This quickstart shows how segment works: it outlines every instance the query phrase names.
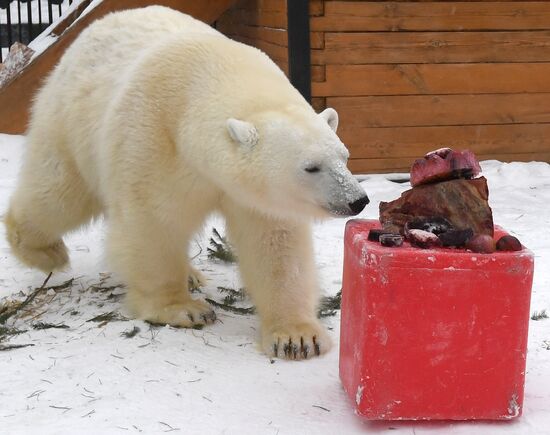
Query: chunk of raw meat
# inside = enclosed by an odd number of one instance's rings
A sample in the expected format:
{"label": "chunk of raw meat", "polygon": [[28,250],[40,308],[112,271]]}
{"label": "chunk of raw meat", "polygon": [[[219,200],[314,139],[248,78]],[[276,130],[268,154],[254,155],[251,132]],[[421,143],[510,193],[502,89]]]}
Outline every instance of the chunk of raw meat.
{"label": "chunk of raw meat", "polygon": [[405,233],[409,230],[416,229],[426,231],[438,235],[442,233],[446,232],[452,229],[451,223],[444,218],[439,216],[435,216],[424,219],[415,219],[406,223],[405,228]]}
{"label": "chunk of raw meat", "polygon": [[405,236],[410,243],[414,246],[426,249],[427,248],[435,247],[441,245],[441,241],[439,239],[437,235],[431,232],[418,229],[406,229]]}
{"label": "chunk of raw meat", "polygon": [[385,234],[381,234],[379,240],[381,244],[382,245],[388,247],[398,247],[402,246],[404,239],[402,235],[396,234],[387,233]]}
{"label": "chunk of raw meat", "polygon": [[488,192],[487,181],[483,176],[472,180],[457,179],[433,184],[428,184],[415,187],[402,193],[401,197],[393,201],[380,203],[380,221],[384,229],[391,232],[403,234],[405,224],[416,219],[427,219],[436,216],[446,219],[455,230],[462,230],[471,229],[475,235],[482,234],[493,236],[493,224],[492,211],[488,203]]}
{"label": "chunk of raw meat", "polygon": [[476,235],[472,238],[466,243],[466,248],[474,252],[479,253],[493,253],[496,249],[496,244],[492,236],[481,234],[480,235]]}
{"label": "chunk of raw meat", "polygon": [[462,247],[474,236],[472,229],[468,228],[463,230],[450,230],[446,232],[442,233],[438,235],[439,239],[441,240],[442,246],[449,247]]}
{"label": "chunk of raw meat", "polygon": [[520,241],[516,237],[509,235],[505,235],[498,240],[496,244],[496,249],[499,251],[518,251],[522,250],[522,245]]}
{"label": "chunk of raw meat", "polygon": [[411,168],[410,174],[411,178],[411,185],[414,186],[459,178],[468,179],[474,178],[481,172],[481,168],[475,154],[468,150],[462,151],[454,151],[449,148],[444,148],[426,154],[423,158],[415,160]]}

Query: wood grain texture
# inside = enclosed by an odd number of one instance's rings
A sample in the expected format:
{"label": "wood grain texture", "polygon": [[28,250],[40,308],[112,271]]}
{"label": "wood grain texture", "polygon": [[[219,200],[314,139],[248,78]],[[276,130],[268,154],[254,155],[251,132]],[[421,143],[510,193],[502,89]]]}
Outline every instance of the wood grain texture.
{"label": "wood grain texture", "polygon": [[313,65],[311,68],[311,77],[312,85],[317,82],[325,82],[326,79],[325,66],[321,65]]}
{"label": "wood grain texture", "polygon": [[[396,158],[364,159],[350,159],[348,162],[348,167],[352,173],[357,174],[380,173],[408,173],[411,165],[414,159],[397,157]],[[550,152],[543,152],[539,153],[511,153],[494,155],[490,154],[486,155],[478,155],[479,160],[498,160],[506,162],[524,162],[539,161],[546,162],[550,161]]]}
{"label": "wood grain texture", "polygon": [[452,1],[418,2],[356,1],[326,1],[323,16],[311,17],[311,29],[315,31],[343,32],[388,31],[460,31],[483,30],[541,30],[550,29],[550,3],[541,1],[512,1],[456,2]]}
{"label": "wood grain texture", "polygon": [[249,25],[274,28],[277,29],[287,29],[287,19],[286,10],[273,10],[251,9],[244,9],[232,8],[225,13],[233,22],[242,23],[246,23]]}
{"label": "wood grain texture", "polygon": [[207,2],[199,2],[192,0],[105,0],[69,28],[49,47],[28,66],[24,70],[16,79],[0,89],[0,132],[14,134],[23,134],[26,129],[32,97],[40,86],[44,78],[58,61],[66,49],[86,26],[110,12],[146,6],[154,4],[164,5],[189,14],[205,22],[212,23],[236,1],[232,0],[215,0]]}
{"label": "wood grain texture", "polygon": [[493,94],[471,95],[397,96],[343,97],[327,97],[327,106],[335,108],[339,113],[341,126],[382,127],[456,125],[472,125],[526,123],[543,123],[550,122],[550,93],[539,94]]}
{"label": "wood grain texture", "polygon": [[485,64],[414,64],[392,65],[326,65],[326,80],[312,85],[313,96],[356,96],[367,95],[460,94],[501,93],[527,93],[550,92],[550,63],[514,63],[500,64],[489,63]]}
{"label": "wood grain texture", "polygon": [[313,17],[314,16],[320,16],[324,14],[324,9],[325,1],[323,0],[309,0],[309,15]]}
{"label": "wood grain texture", "polygon": [[254,26],[248,25],[244,23],[236,23],[228,16],[223,16],[216,21],[216,29],[230,37],[240,36],[252,40],[257,40],[285,47],[288,47],[288,33],[284,30],[269,28],[270,27]]}
{"label": "wood grain texture", "polygon": [[496,62],[550,62],[550,31],[517,31],[515,32],[419,32],[325,33],[325,48],[321,50],[312,50],[312,64],[389,64],[412,63],[473,63]]}
{"label": "wood grain texture", "polygon": [[283,63],[288,65],[288,48],[285,46],[283,46],[258,39],[245,37],[240,35],[234,35],[228,34],[232,39],[257,48],[261,50],[267,54],[272,60],[280,66]]}
{"label": "wood grain texture", "polygon": [[513,152],[532,153],[550,152],[550,124],[521,124],[458,126],[397,127],[393,128],[350,127],[345,124],[338,131],[338,135],[350,150],[352,158],[383,158],[400,157],[417,158],[432,150],[445,147],[456,149],[470,149],[479,154],[501,155]]}
{"label": "wood grain texture", "polygon": [[272,12],[286,12],[287,8],[287,0],[238,0],[232,7],[233,10],[238,9],[251,10],[260,11],[261,13]]}

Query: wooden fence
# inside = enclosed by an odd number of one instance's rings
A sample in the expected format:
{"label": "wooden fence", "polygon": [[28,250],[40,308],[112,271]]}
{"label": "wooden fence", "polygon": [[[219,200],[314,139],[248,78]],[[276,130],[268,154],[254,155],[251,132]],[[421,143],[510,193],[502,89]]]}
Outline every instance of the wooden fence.
{"label": "wooden fence", "polygon": [[[292,78],[294,83],[300,82],[300,71],[308,71],[305,88],[302,80],[299,88],[317,110],[332,106],[340,113],[340,136],[351,151],[350,168],[357,173],[407,171],[412,160],[430,150],[442,147],[470,148],[482,159],[497,159],[505,161],[550,161],[550,1],[371,1],[309,0],[309,26],[299,26],[287,18],[300,0],[250,0],[203,2],[192,0],[163,0],[155,1],[105,0],[89,18],[67,32],[9,87],[0,90],[0,132],[22,132],[26,123],[29,102],[41,79],[84,25],[107,11],[153,3],[168,4],[216,21],[215,26],[230,37],[262,49]],[[303,44],[303,31],[307,31],[309,46]]]}
{"label": "wooden fence", "polygon": [[[470,148],[482,159],[497,159],[508,161],[550,160],[550,1],[363,1],[311,0],[310,5],[310,27],[312,104],[319,110],[327,106],[334,107],[340,114],[340,135],[351,151],[350,167],[355,172],[386,172],[407,170],[412,160],[430,150],[441,147]],[[285,35],[279,29],[286,29],[286,2],[282,0],[242,0],[222,16],[221,29],[235,38],[265,50],[285,69],[288,61]]]}

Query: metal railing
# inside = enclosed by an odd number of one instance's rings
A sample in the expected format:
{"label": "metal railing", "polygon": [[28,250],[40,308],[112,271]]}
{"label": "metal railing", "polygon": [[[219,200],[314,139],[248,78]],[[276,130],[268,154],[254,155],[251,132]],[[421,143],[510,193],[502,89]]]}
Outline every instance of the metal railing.
{"label": "metal railing", "polygon": [[0,63],[4,59],[13,43],[17,41],[27,45],[52,23],[72,4],[73,0],[0,0]]}

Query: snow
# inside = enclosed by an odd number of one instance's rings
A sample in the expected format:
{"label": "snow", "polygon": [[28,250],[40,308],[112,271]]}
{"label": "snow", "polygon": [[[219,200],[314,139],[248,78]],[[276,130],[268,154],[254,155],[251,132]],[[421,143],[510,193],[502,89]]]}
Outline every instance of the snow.
{"label": "snow", "polygon": [[[34,345],[0,352],[0,433],[15,434],[110,434],[143,432],[149,434],[173,431],[188,434],[356,434],[390,432],[397,434],[550,434],[550,318],[530,322],[528,361],[523,416],[513,422],[365,422],[354,414],[354,403],[343,393],[338,375],[339,314],[324,320],[336,345],[327,356],[302,362],[270,361],[257,349],[258,321],[255,316],[235,314],[216,309],[220,322],[198,331],[152,326],[137,320],[88,321],[98,315],[113,312],[125,315],[120,305],[122,290],[103,259],[104,222],[99,221],[65,239],[71,251],[72,269],[53,275],[47,286],[62,284],[74,277],[74,282],[40,296],[27,318],[9,319],[8,325],[26,331],[1,343]],[[536,261],[531,311],[550,310],[550,169],[547,163],[504,163],[487,161],[482,163],[483,171],[489,182],[490,200],[496,223],[507,229],[535,253]],[[344,219],[334,219],[315,226],[316,255],[322,289],[325,294],[335,294],[341,287]],[[191,247],[194,263],[210,279],[203,293],[219,302],[223,297],[216,287],[240,288],[240,280],[236,267],[214,263],[206,257],[206,249],[213,225],[223,233],[223,223],[219,217],[213,217]],[[15,263],[5,241],[4,227],[0,224],[0,302],[22,298],[44,281],[45,275]],[[0,216],[4,213],[15,183],[25,137],[0,135]],[[360,177],[372,201],[359,217],[376,218],[378,202],[393,200],[411,185],[389,181],[387,175],[369,175]],[[38,322],[68,325],[68,329],[31,329]],[[120,334],[136,327],[140,330],[132,339]],[[249,300],[238,304],[250,306]]]}

